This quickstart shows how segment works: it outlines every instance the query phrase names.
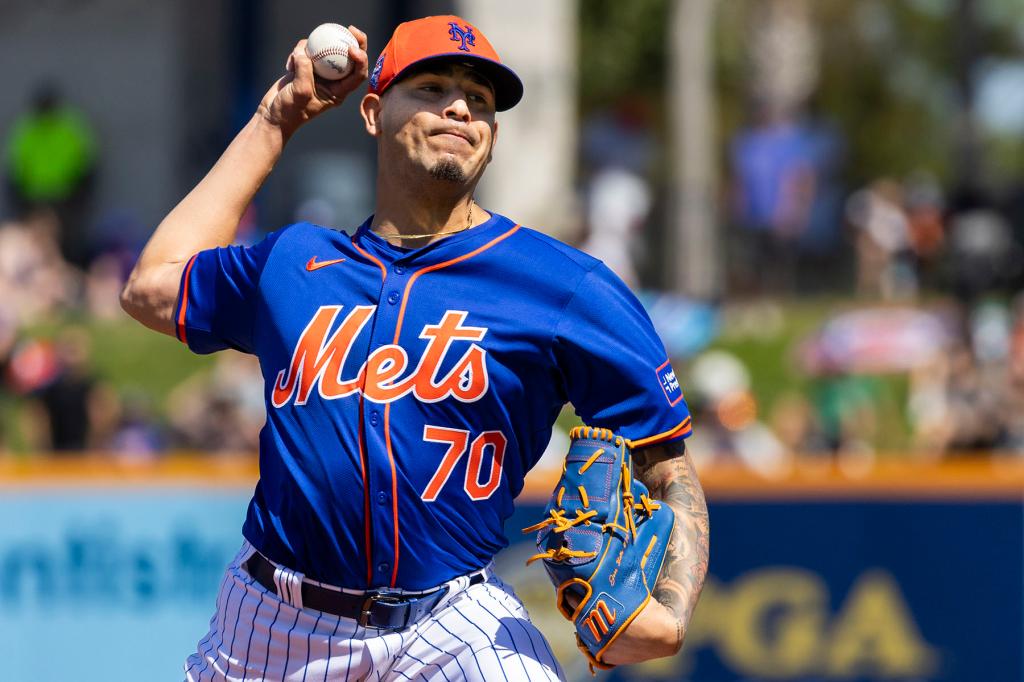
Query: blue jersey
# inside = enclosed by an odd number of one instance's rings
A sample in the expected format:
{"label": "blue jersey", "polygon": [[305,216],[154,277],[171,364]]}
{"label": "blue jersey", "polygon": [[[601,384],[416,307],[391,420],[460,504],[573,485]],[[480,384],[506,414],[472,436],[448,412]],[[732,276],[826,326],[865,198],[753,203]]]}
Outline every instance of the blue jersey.
{"label": "blue jersey", "polygon": [[627,287],[600,262],[547,236],[494,214],[486,223],[415,250],[394,247],[369,230],[369,220],[353,235],[301,222],[280,230],[254,246],[217,248],[196,254],[184,269],[176,316],[178,337],[199,354],[230,348],[258,356],[265,382],[267,421],[260,435],[260,475],[243,529],[244,537],[267,557],[319,581],[359,589],[387,586],[422,590],[484,566],[505,544],[503,527],[528,471],[543,454],[559,411],[568,400],[586,423],[611,429],[642,446],[687,436],[691,420],[677,380],[648,316]]}

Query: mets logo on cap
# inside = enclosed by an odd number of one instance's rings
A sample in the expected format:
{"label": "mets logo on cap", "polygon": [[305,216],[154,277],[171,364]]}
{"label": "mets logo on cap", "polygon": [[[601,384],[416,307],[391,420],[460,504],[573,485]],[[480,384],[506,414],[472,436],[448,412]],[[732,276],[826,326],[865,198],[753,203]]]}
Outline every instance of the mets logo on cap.
{"label": "mets logo on cap", "polygon": [[461,27],[455,22],[449,22],[449,34],[451,40],[460,42],[458,49],[464,51],[470,51],[468,46],[475,46],[475,38],[472,27],[468,25]]}
{"label": "mets logo on cap", "polygon": [[369,79],[369,92],[381,95],[409,69],[428,60],[439,59],[456,59],[471,66],[490,81],[494,89],[496,111],[504,111],[514,106],[523,96],[523,84],[514,71],[502,63],[495,49],[481,31],[463,18],[453,15],[427,17],[402,23],[398,26],[376,62]]}

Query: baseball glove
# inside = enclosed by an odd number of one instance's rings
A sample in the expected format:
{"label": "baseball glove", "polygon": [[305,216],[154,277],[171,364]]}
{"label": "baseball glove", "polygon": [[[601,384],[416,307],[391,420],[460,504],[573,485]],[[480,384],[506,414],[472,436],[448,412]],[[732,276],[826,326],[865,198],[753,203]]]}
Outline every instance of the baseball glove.
{"label": "baseball glove", "polygon": [[615,667],[602,661],[604,653],[647,603],[664,561],[668,541],[675,521],[673,511],[648,497],[648,489],[633,477],[628,441],[609,430],[583,426],[570,431],[571,444],[561,477],[546,508],[547,518],[522,532],[537,532],[536,543],[539,551],[527,563],[542,559],[549,577],[556,587],[556,605],[563,616],[575,624],[577,645],[594,667],[605,669]]}

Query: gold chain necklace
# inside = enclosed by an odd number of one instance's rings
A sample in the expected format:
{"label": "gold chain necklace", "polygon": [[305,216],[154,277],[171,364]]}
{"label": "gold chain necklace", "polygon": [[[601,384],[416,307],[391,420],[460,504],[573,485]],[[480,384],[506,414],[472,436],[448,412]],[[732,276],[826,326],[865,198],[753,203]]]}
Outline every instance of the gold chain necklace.
{"label": "gold chain necklace", "polygon": [[400,234],[380,235],[387,239],[391,239],[395,238],[404,239],[413,239],[440,236],[459,233],[472,227],[472,218],[474,202],[471,200],[469,207],[467,218],[467,225],[463,228],[432,233],[418,234]]}

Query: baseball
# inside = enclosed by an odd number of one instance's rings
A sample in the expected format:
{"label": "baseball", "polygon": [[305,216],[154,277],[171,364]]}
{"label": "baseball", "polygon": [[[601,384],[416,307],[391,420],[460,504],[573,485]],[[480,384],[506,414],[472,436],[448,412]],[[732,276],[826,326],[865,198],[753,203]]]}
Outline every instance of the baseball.
{"label": "baseball", "polygon": [[338,80],[343,78],[351,72],[351,63],[347,56],[350,48],[359,46],[357,40],[346,27],[333,23],[325,23],[316,27],[308,37],[306,45],[306,53],[312,61],[315,73],[322,78],[329,80]]}

